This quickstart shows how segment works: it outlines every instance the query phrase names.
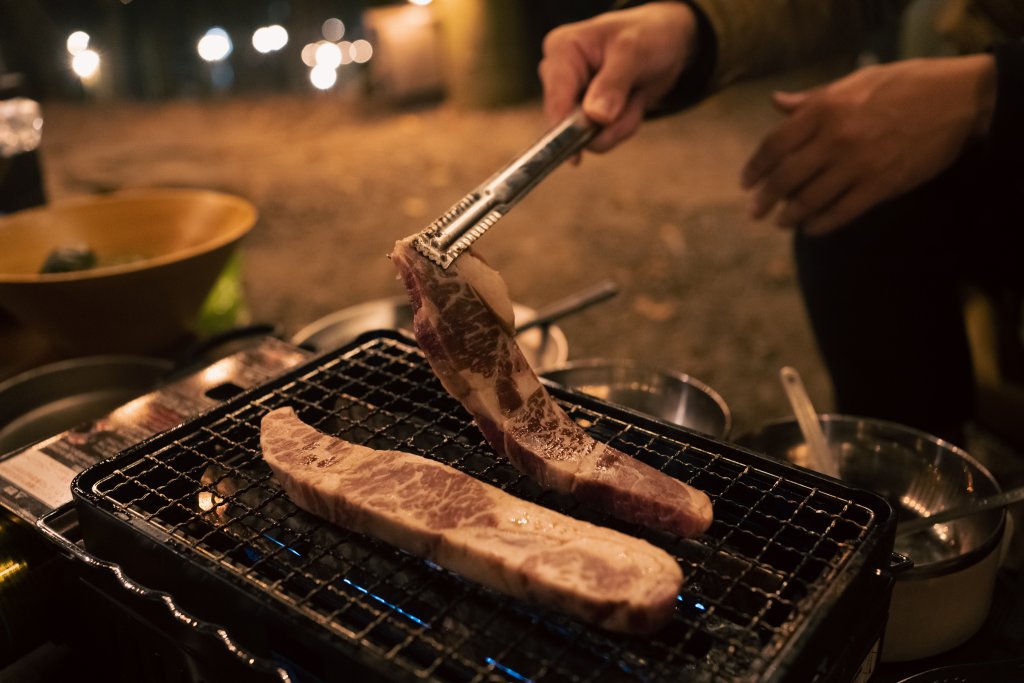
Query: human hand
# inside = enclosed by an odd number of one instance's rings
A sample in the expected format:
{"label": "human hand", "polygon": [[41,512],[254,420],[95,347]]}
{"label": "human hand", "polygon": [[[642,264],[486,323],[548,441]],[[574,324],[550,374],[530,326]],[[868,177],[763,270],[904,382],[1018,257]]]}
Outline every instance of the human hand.
{"label": "human hand", "polygon": [[775,222],[786,227],[800,225],[807,234],[823,234],[847,223],[877,204],[911,190],[938,175],[954,161],[971,138],[987,133],[995,98],[995,70],[993,58],[986,54],[965,57],[911,60],[861,69],[820,88],[794,93],[775,92],[772,103],[787,117],[762,142],[743,170],[741,184],[746,189],[755,189],[750,208],[752,218],[765,218],[778,203],[783,204]]}
{"label": "human hand", "polygon": [[603,128],[587,148],[596,152],[607,151],[636,132],[647,108],[654,105],[668,92],[690,62],[695,48],[696,20],[691,9],[681,2],[654,2],[630,9],[603,14],[591,19],[558,27],[545,36],[542,61],[537,69],[543,85],[545,114],[551,123],[559,121],[575,107],[581,94],[584,113]]}

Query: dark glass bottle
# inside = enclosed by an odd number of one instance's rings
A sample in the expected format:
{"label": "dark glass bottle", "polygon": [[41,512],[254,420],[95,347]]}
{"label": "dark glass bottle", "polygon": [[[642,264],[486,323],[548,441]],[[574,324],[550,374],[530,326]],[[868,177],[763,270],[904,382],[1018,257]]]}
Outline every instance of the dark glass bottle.
{"label": "dark glass bottle", "polygon": [[0,74],[0,215],[43,204],[46,200],[44,177],[38,148],[42,132],[42,113],[38,102],[23,95],[20,79],[17,74]]}

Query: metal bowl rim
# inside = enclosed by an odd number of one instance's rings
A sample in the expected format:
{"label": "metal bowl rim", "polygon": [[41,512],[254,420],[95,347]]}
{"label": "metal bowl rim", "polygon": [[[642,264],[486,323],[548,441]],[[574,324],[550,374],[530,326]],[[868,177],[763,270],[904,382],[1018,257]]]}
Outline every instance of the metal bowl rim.
{"label": "metal bowl rim", "polygon": [[368,312],[379,310],[386,306],[392,310],[398,305],[409,302],[406,297],[397,296],[388,298],[375,299],[343,308],[320,317],[305,325],[291,336],[290,343],[297,345],[301,345],[321,332],[341,322],[363,315]]}
{"label": "metal bowl rim", "polygon": [[[333,326],[377,310],[394,310],[399,307],[411,305],[407,296],[397,295],[367,301],[349,306],[327,314],[305,325],[291,336],[289,342],[301,346],[316,335]],[[557,366],[544,366],[534,371],[539,374],[546,371],[548,367],[562,367],[569,354],[568,340],[563,330],[557,324],[553,323],[545,326],[550,337],[557,351]],[[535,312],[536,309],[513,301],[513,306],[521,312]]]}
{"label": "metal bowl rim", "polygon": [[723,417],[723,438],[727,437],[731,431],[732,425],[732,419],[731,412],[726,402],[717,391],[701,380],[691,375],[668,368],[655,366],[627,359],[595,357],[569,361],[558,366],[545,369],[538,373],[546,379],[560,385],[557,381],[549,376],[554,373],[582,369],[590,369],[602,367],[622,367],[627,369],[659,374],[695,388],[707,395],[719,408]]}
{"label": "metal bowl rim", "polygon": [[100,354],[102,355],[84,356],[56,361],[25,370],[0,382],[0,394],[5,393],[13,388],[41,378],[74,370],[90,370],[94,368],[111,367],[134,367],[170,371],[174,366],[173,362],[161,358],[137,354]]}
{"label": "metal bowl rim", "polygon": [[[1007,511],[1003,508],[998,522],[988,538],[974,549],[947,559],[915,566],[898,575],[897,580],[925,580],[952,573],[976,564],[988,557],[997,550],[1005,532]],[[819,420],[823,422],[846,423],[866,422],[902,432],[948,450],[974,467],[993,484],[996,494],[1002,490],[998,481],[982,463],[961,448],[950,442],[918,429],[894,422],[882,419],[841,414],[818,414]],[[744,445],[743,441],[772,428],[779,428],[785,425],[796,425],[796,418],[781,418],[764,423],[758,428],[742,435],[736,440],[739,445]]]}

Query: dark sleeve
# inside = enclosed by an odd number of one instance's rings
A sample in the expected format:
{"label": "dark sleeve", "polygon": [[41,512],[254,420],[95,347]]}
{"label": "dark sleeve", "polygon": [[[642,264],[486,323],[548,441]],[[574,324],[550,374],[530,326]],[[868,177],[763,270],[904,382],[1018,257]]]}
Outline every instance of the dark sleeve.
{"label": "dark sleeve", "polygon": [[708,93],[716,65],[717,49],[717,40],[715,32],[705,12],[695,3],[683,0],[694,12],[696,19],[696,27],[697,43],[693,61],[678,81],[657,106],[649,112],[648,116],[656,116],[677,111],[695,104]]}
{"label": "dark sleeve", "polygon": [[[697,23],[697,46],[694,61],[658,106],[647,115],[654,116],[675,112],[695,104],[723,84],[715,82],[719,51],[719,37],[716,32],[714,23],[701,5],[700,0],[678,0],[693,9]],[[908,0],[860,0],[857,4],[857,30],[852,29],[854,34],[867,30],[873,30],[896,21],[901,15]],[[796,2],[789,7],[790,12],[804,12],[810,19],[809,25],[814,26],[819,17]],[[716,11],[728,10],[728,4],[715,0],[710,7]],[[625,6],[641,4],[646,0],[626,0],[620,5]],[[823,44],[832,45],[838,41],[826,38],[829,34],[825,30]],[[758,14],[747,9],[744,13],[756,21]],[[815,54],[819,48],[808,48],[809,54]],[[851,0],[831,0],[836,4]],[[786,36],[780,36],[779,41],[787,41]],[[780,47],[780,52],[785,52],[784,43]],[[827,54],[830,49],[824,48],[820,50]],[[832,15],[825,13],[826,19]]]}
{"label": "dark sleeve", "polygon": [[[693,61],[670,91],[663,97],[661,101],[648,109],[646,117],[651,118],[679,111],[700,101],[709,91],[716,64],[717,50],[717,40],[714,29],[704,11],[697,3],[690,0],[678,0],[693,10],[696,20],[697,45]],[[619,0],[612,5],[613,10],[625,9],[645,4],[652,0]]]}
{"label": "dark sleeve", "polygon": [[1024,40],[996,45],[992,50],[995,59],[997,84],[996,102],[991,125],[989,143],[993,154],[1000,160],[1012,163],[1019,169],[1024,162]]}

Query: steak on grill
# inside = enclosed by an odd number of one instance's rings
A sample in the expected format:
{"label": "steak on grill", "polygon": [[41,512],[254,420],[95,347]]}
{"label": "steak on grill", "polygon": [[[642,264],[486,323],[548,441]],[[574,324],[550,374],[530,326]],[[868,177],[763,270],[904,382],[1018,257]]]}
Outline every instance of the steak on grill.
{"label": "steak on grill", "polygon": [[559,610],[614,631],[644,634],[659,629],[672,616],[683,575],[675,559],[647,542],[561,514],[516,497],[439,462],[408,453],[372,449],[321,433],[300,420],[292,408],[281,408],[264,415],[261,425],[261,445],[264,457],[292,502],[309,512],[350,529],[379,538],[500,592]]}
{"label": "steak on grill", "polygon": [[712,523],[712,505],[707,495],[607,445],[594,440],[554,402],[529,365],[515,341],[513,310],[505,281],[470,250],[464,253],[446,269],[441,269],[417,251],[409,238],[397,242],[390,258],[399,271],[414,311],[413,331],[421,349],[446,390],[465,406],[492,447],[543,487],[566,493],[604,508],[616,517],[688,537],[701,535]]}

